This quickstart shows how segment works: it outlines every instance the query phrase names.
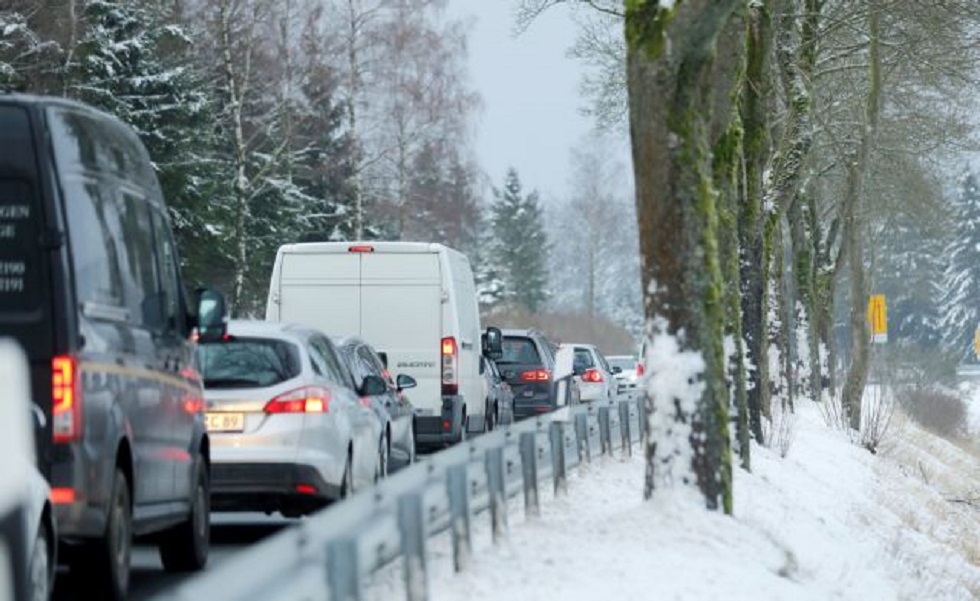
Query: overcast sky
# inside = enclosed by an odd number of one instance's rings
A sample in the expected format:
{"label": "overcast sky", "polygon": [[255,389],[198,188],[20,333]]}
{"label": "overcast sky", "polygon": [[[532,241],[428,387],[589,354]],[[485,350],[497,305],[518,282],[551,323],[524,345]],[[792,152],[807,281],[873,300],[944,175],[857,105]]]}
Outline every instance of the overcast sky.
{"label": "overcast sky", "polygon": [[483,98],[483,108],[478,120],[476,145],[477,157],[494,186],[500,186],[507,168],[512,166],[517,169],[526,188],[538,190],[545,198],[563,195],[568,187],[569,150],[590,130],[591,120],[579,112],[583,104],[578,91],[582,68],[576,61],[565,56],[575,37],[575,25],[567,10],[559,7],[546,12],[518,37],[514,35],[514,0],[450,0],[450,9],[454,15],[471,17],[469,74],[472,84]]}

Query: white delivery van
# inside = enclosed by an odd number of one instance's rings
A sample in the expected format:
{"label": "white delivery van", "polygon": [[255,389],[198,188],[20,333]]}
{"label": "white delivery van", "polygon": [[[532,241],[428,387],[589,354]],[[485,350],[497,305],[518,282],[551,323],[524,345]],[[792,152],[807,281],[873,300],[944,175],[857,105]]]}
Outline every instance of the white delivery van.
{"label": "white delivery van", "polygon": [[322,242],[285,245],[279,249],[272,274],[265,319],[305,324],[332,336],[359,336],[385,355],[391,375],[408,374],[419,384],[408,396],[415,409],[416,442],[421,446],[448,444],[461,440],[467,432],[479,432],[489,427],[481,370],[481,328],[474,280],[468,260],[463,254],[444,245],[431,243],[374,241],[370,242]]}

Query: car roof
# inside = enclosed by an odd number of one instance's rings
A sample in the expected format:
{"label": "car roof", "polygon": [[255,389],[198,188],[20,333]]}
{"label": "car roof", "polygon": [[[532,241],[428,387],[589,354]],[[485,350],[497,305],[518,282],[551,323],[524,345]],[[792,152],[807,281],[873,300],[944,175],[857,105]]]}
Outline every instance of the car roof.
{"label": "car roof", "polygon": [[8,103],[24,105],[53,106],[57,106],[86,112],[114,122],[121,123],[119,118],[94,106],[70,99],[56,96],[51,96],[30,94],[15,92],[0,92],[0,103]]}
{"label": "car roof", "polygon": [[282,337],[298,339],[310,334],[319,333],[315,330],[301,325],[288,322],[274,322],[259,320],[233,319],[228,321],[228,333],[237,336]]}

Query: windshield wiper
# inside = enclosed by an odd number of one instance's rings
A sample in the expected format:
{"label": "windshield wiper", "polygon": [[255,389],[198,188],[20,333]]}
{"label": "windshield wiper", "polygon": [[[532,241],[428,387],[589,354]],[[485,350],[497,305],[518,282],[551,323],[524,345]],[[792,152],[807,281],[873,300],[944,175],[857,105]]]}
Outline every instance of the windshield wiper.
{"label": "windshield wiper", "polygon": [[209,379],[205,378],[203,382],[205,388],[236,388],[261,387],[261,384],[255,380],[244,378],[221,378]]}

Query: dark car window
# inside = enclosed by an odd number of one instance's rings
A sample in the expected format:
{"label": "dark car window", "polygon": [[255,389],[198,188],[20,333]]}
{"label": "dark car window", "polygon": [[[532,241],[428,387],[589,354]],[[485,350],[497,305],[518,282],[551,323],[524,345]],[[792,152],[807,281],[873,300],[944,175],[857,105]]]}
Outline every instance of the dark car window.
{"label": "dark car window", "polygon": [[37,242],[41,217],[38,194],[31,181],[35,176],[33,165],[33,147],[27,111],[19,107],[3,106],[0,110],[0,313],[28,313],[40,306],[42,299],[40,269],[41,252]]}
{"label": "dark car window", "polygon": [[164,326],[163,300],[159,286],[159,277],[155,255],[153,231],[149,207],[145,200],[127,192],[123,194],[123,213],[122,217],[127,261],[126,299],[132,315],[137,317],[137,324],[152,330],[162,330]]}
{"label": "dark car window", "polygon": [[360,346],[357,350],[357,357],[358,363],[362,365],[365,375],[370,374],[383,378],[390,386],[392,383],[390,377],[384,369],[378,357],[366,346]]}
{"label": "dark car window", "polygon": [[524,337],[504,337],[502,344],[502,355],[497,363],[526,364],[540,364],[541,362],[537,347],[532,339]]}
{"label": "dark car window", "polygon": [[154,234],[162,286],[161,295],[161,302],[166,328],[173,331],[182,332],[184,327],[183,304],[183,291],[180,283],[177,256],[167,223],[161,213],[154,211],[152,215]]}
{"label": "dark car window", "polygon": [[74,269],[78,303],[93,303],[125,310],[122,255],[126,252],[123,242],[123,228],[119,208],[111,194],[93,180],[79,176],[66,176],[62,181],[65,193],[68,221],[71,225],[69,239]]}
{"label": "dark car window", "polygon": [[589,369],[594,367],[595,365],[592,354],[588,349],[582,348],[576,348],[574,352],[574,357],[573,364],[575,369]]}
{"label": "dark car window", "polygon": [[197,349],[197,357],[203,378],[205,387],[214,389],[229,388],[264,387],[272,386],[296,377],[301,374],[301,367],[299,349],[295,344],[282,340],[259,338],[235,338],[228,341],[209,342],[200,344]]}
{"label": "dark car window", "polygon": [[327,339],[321,336],[313,336],[311,339],[311,346],[321,359],[327,371],[321,375],[326,378],[349,388],[355,387],[350,371],[344,365],[337,355],[333,346]]}

